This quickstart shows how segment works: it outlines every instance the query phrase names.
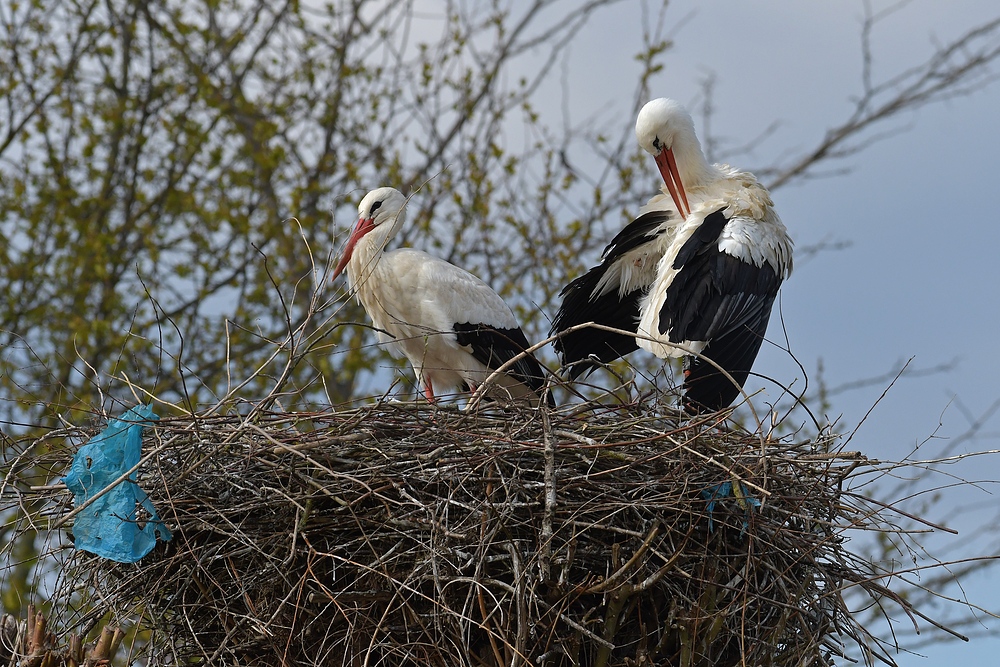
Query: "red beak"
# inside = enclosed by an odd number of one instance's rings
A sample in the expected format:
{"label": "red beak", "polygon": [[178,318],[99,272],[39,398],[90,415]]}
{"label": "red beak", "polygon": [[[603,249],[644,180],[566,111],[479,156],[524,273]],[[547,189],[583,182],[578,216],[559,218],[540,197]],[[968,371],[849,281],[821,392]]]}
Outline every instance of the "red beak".
{"label": "red beak", "polygon": [[342,257],[337,265],[331,278],[331,282],[337,278],[343,271],[347,265],[359,240],[374,228],[373,218],[365,219],[361,217],[346,244]]}
{"label": "red beak", "polygon": [[690,209],[672,150],[664,148],[655,157],[656,164],[679,213],[686,219],[690,213]]}

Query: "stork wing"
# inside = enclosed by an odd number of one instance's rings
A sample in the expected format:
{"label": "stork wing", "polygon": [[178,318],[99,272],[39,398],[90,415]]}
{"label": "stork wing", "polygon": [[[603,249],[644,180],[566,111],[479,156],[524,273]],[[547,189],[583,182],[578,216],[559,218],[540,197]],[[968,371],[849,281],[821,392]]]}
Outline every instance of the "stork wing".
{"label": "stork wing", "polygon": [[[672,266],[678,272],[670,284],[659,316],[658,327],[661,334],[669,331],[670,342],[703,341],[708,343],[702,353],[727,370],[742,385],[747,378],[764,336],[773,303],[782,279],[767,260],[759,265],[720,249],[719,238],[729,221],[720,210],[707,216],[699,228],[679,250]],[[700,406],[693,411],[719,408],[729,404],[739,394],[739,389],[707,362],[695,358],[690,364],[685,380],[686,400]]]}
{"label": "stork wing", "polygon": [[[459,345],[470,347],[475,358],[492,370],[497,369],[526,350],[530,345],[521,328],[503,329],[480,323],[455,323],[454,327]],[[543,369],[537,360],[530,354],[517,359],[505,373],[540,395],[545,379]],[[554,408],[554,400],[549,393],[549,405]]]}
{"label": "stork wing", "polygon": [[669,229],[664,223],[669,222],[673,216],[672,211],[660,210],[654,210],[641,215],[626,226],[609,242],[602,254],[602,265],[609,265],[622,257],[628,252],[646,244],[657,240],[659,236]]}
{"label": "stork wing", "polygon": [[714,366],[698,357],[688,357],[685,372],[684,404],[686,412],[693,414],[720,409],[731,404],[738,396],[749,375],[752,366],[761,346],[767,326],[771,307],[769,302],[766,307],[759,310],[759,318],[755,321],[750,321],[720,336],[713,338],[701,354],[727,370],[739,386],[735,385]]}
{"label": "stork wing", "polygon": [[[560,294],[564,301],[554,319],[551,334],[559,334],[574,326],[589,322],[634,332],[639,318],[639,304],[645,290],[655,277],[655,268],[662,254],[658,241],[670,228],[667,224],[672,216],[671,212],[659,210],[643,214],[620,231],[605,248],[601,263],[565,286]],[[573,378],[632,352],[638,347],[633,336],[586,328],[562,336],[553,344]],[[643,263],[637,270],[637,262]]]}
{"label": "stork wing", "polygon": [[[639,304],[643,290],[635,290],[621,297],[616,289],[595,298],[590,297],[603,275],[605,267],[601,265],[592,269],[567,285],[561,293],[564,297],[563,303],[554,320],[551,332],[554,336],[574,326],[589,322],[634,332],[639,315]],[[630,353],[638,348],[634,336],[590,328],[584,328],[561,336],[553,343],[563,365],[568,367],[570,376],[574,378]]]}

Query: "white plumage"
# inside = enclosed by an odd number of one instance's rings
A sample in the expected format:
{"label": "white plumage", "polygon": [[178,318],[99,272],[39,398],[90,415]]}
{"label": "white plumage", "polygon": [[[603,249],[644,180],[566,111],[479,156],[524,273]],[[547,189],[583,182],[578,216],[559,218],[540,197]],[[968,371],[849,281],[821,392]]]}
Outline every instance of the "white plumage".
{"label": "white plumage", "polygon": [[[574,376],[642,347],[662,358],[687,355],[678,345],[714,360],[743,386],[764,337],[772,304],[782,281],[792,271],[792,244],[767,192],[750,173],[707,162],[698,141],[691,116],[674,100],[658,99],[647,103],[637,117],[636,134],[640,146],[654,157],[664,182],[663,193],[652,198],[640,211],[640,216],[617,235],[606,249],[601,263],[563,289],[564,302],[554,321],[553,333],[590,321],[638,333],[636,338],[585,329],[568,335],[555,345]],[[685,371],[685,408],[694,413],[726,407],[735,399],[741,389],[701,358],[689,357]]]}
{"label": "white plumage", "polygon": [[[428,400],[434,400],[435,390],[471,389],[483,383],[493,370],[525,350],[529,345],[511,310],[497,293],[471,273],[422,251],[408,248],[386,251],[385,247],[404,222],[406,198],[394,188],[382,187],[367,194],[359,205],[359,219],[333,275],[334,280],[345,268],[351,288],[372,319],[380,339],[395,355],[407,358],[412,365]],[[538,362],[529,355],[515,362],[496,383],[505,390],[505,397],[536,399],[545,378]]]}

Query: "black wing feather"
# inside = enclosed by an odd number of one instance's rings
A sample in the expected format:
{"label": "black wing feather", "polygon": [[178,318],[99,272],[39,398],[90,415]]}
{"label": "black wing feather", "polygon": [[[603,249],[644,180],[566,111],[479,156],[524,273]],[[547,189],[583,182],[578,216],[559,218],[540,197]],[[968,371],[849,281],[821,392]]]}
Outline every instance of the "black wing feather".
{"label": "black wing feather", "polygon": [[698,357],[688,357],[685,372],[685,385],[684,408],[690,414],[714,411],[730,405],[737,397],[746,381],[764,338],[773,299],[759,310],[759,318],[711,340],[702,353],[727,370],[740,385],[735,385],[712,365]]}
{"label": "black wing feather", "polygon": [[602,265],[609,265],[627,252],[636,248],[656,238],[659,234],[654,232],[672,217],[672,213],[668,211],[655,210],[643,214],[624,227],[608,244],[602,254]]}
{"label": "black wing feather", "polygon": [[[490,369],[495,370],[526,350],[531,346],[520,328],[502,329],[483,324],[463,323],[456,323],[452,326],[456,333],[458,344],[472,348],[472,355]],[[543,369],[537,360],[530,354],[519,359],[505,372],[540,395],[545,379]],[[554,401],[551,392],[548,396],[549,405],[554,407]]]}
{"label": "black wing feather", "polygon": [[603,264],[592,269],[566,286],[560,294],[565,298],[553,321],[552,336],[577,325],[590,322],[633,332],[632,336],[590,328],[586,328],[563,335],[555,341],[554,346],[572,378],[593,370],[601,364],[608,363],[639,349],[634,337],[639,317],[639,305],[643,291],[638,289],[620,298],[616,288],[594,299],[591,295],[608,267]]}
{"label": "black wing feather", "polygon": [[[622,296],[616,287],[597,297],[592,296],[597,286],[610,267],[626,253],[655,239],[657,228],[670,219],[671,213],[667,211],[652,211],[639,217],[620,231],[605,248],[601,263],[567,285],[560,294],[564,301],[554,319],[551,334],[557,335],[574,326],[590,322],[632,332],[636,331],[639,318],[639,306],[644,290],[636,289]],[[573,378],[626,355],[639,348],[633,336],[592,329],[582,329],[558,338],[554,344],[563,365],[569,367],[569,374]]]}
{"label": "black wing feather", "polygon": [[[760,267],[723,252],[718,248],[718,239],[728,221],[721,209],[705,217],[704,222],[678,252],[673,265],[678,272],[669,286],[659,315],[658,328],[661,334],[670,331],[669,341],[677,343],[687,340],[709,342],[702,353],[727,370],[742,386],[748,376],[763,339],[774,300],[782,279],[767,262]],[[690,412],[717,410],[730,404],[739,393],[739,389],[707,362],[695,358],[690,360],[685,375],[685,407]]]}

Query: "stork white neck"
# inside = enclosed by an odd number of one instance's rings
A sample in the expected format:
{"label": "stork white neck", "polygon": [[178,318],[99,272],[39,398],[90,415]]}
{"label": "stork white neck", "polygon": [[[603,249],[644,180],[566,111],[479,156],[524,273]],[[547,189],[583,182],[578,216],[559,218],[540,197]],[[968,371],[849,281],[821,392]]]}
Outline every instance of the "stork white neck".
{"label": "stork white neck", "polygon": [[[656,159],[665,183],[668,187],[672,184],[667,162],[674,162],[680,182],[679,190],[695,188],[721,178],[719,169],[707,161],[695,132],[693,119],[680,103],[666,98],[659,98],[645,104],[637,116],[635,132],[639,145]],[[686,213],[678,201],[678,210]],[[674,201],[684,196],[680,191]]]}

